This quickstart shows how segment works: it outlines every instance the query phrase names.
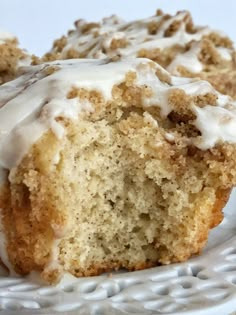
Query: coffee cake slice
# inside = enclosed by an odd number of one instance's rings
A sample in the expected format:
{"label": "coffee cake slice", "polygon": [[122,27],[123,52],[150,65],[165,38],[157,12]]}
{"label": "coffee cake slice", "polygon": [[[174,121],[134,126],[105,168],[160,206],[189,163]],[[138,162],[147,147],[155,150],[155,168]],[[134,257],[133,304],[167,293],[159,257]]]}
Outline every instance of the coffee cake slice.
{"label": "coffee cake slice", "polygon": [[115,61],[109,58],[101,60],[78,59],[52,62],[26,68],[22,76],[0,87],[0,158],[1,190],[0,207],[5,247],[1,245],[0,256],[3,264],[12,272],[25,275],[33,271],[39,271],[43,279],[51,283],[57,282],[65,271],[76,276],[90,276],[114,269],[138,270],[158,265],[184,261],[194,254],[199,254],[207,241],[209,230],[219,224],[223,217],[222,210],[236,181],[236,104],[228,97],[221,95],[208,82],[170,76],[165,70],[149,59],[135,58],[123,58]]}

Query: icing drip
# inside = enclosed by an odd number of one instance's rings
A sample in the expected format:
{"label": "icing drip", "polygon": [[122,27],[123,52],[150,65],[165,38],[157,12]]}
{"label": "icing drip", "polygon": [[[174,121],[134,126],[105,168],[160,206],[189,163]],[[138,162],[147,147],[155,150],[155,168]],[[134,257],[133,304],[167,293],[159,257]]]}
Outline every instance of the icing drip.
{"label": "icing drip", "polygon": [[193,73],[198,73],[202,71],[203,70],[203,66],[201,62],[199,61],[198,56],[201,50],[200,45],[198,42],[194,42],[190,50],[182,54],[178,54],[167,68],[167,70],[175,75],[179,75],[178,67],[181,66]]}
{"label": "icing drip", "polygon": [[13,269],[8,257],[6,246],[6,240],[4,228],[2,222],[2,210],[0,207],[0,257],[4,265],[8,268],[10,275],[15,276],[16,274],[14,270]]}
{"label": "icing drip", "polygon": [[196,146],[203,150],[213,147],[217,142],[223,142],[228,141],[226,142],[236,143],[236,104],[231,112],[227,108],[221,107],[205,106],[204,108],[194,107],[194,110],[197,116],[197,118],[194,124],[200,130],[202,135],[202,139],[196,139],[194,142]]}

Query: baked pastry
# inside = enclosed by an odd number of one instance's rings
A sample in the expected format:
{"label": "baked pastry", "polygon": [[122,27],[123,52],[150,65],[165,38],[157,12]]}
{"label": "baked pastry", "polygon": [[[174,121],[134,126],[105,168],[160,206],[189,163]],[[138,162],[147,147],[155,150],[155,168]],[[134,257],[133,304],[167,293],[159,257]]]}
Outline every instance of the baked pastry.
{"label": "baked pastry", "polygon": [[51,283],[57,282],[65,271],[77,276],[97,275],[102,272],[123,267],[129,270],[137,270],[157,265],[184,261],[192,255],[200,252],[207,240],[209,230],[220,223],[223,217],[222,210],[236,181],[236,106],[229,97],[221,95],[207,82],[170,76],[164,69],[149,59],[136,58],[116,60],[107,58],[102,60],[78,59],[52,62],[26,68],[22,76],[0,87],[0,145],[2,232],[5,236],[6,252],[1,246],[1,261],[8,269],[23,275],[35,270],[40,272],[43,279]]}
{"label": "baked pastry", "polygon": [[100,23],[88,23],[83,20],[78,20],[75,24],[75,29],[71,31],[67,35],[55,41],[51,52],[44,56],[44,61],[48,60],[78,58],[102,58],[119,54],[126,56],[142,57],[149,58],[157,62],[174,75],[186,77],[199,77],[207,80],[217,89],[221,92],[236,98],[236,89],[235,85],[236,79],[235,52],[232,41],[223,33],[206,27],[195,26],[192,21],[192,18],[189,12],[185,11],[178,12],[174,17],[159,10],[156,15],[143,20],[139,20],[127,23],[115,16],[103,19]]}
{"label": "baked pastry", "polygon": [[19,47],[17,38],[13,35],[9,33],[4,31],[0,31],[0,84],[4,83],[13,79],[16,77],[19,67],[23,66],[28,65],[31,63],[31,58],[28,53],[20,48]]}

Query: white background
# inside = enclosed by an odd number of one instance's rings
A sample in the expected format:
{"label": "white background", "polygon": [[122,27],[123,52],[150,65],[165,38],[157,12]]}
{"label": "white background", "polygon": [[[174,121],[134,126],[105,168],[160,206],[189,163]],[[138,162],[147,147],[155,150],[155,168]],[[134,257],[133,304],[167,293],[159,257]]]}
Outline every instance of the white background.
{"label": "white background", "polygon": [[82,0],[4,0],[0,0],[0,28],[13,33],[18,36],[22,47],[26,48],[30,52],[39,55],[44,53],[50,49],[53,40],[66,33],[69,28],[72,28],[75,19],[84,18],[95,22],[103,17],[115,13],[128,20],[150,16],[154,14],[157,8],[162,8],[165,12],[173,13],[182,9],[187,9],[191,11],[195,22],[203,25],[207,24],[214,28],[220,29],[226,32],[234,40],[236,40],[236,6],[236,0]]}

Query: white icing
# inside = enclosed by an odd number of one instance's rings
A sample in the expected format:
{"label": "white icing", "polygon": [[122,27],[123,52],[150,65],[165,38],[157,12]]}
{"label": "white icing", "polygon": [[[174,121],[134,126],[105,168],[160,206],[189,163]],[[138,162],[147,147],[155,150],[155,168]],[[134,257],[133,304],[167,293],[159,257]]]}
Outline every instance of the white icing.
{"label": "white icing", "polygon": [[230,111],[226,108],[222,107],[207,106],[200,108],[195,106],[194,110],[197,116],[197,118],[194,124],[201,132],[201,139],[195,139],[195,145],[199,148],[203,150],[213,147],[216,143],[220,142],[224,142],[235,143],[236,141],[236,103],[234,106]]}

